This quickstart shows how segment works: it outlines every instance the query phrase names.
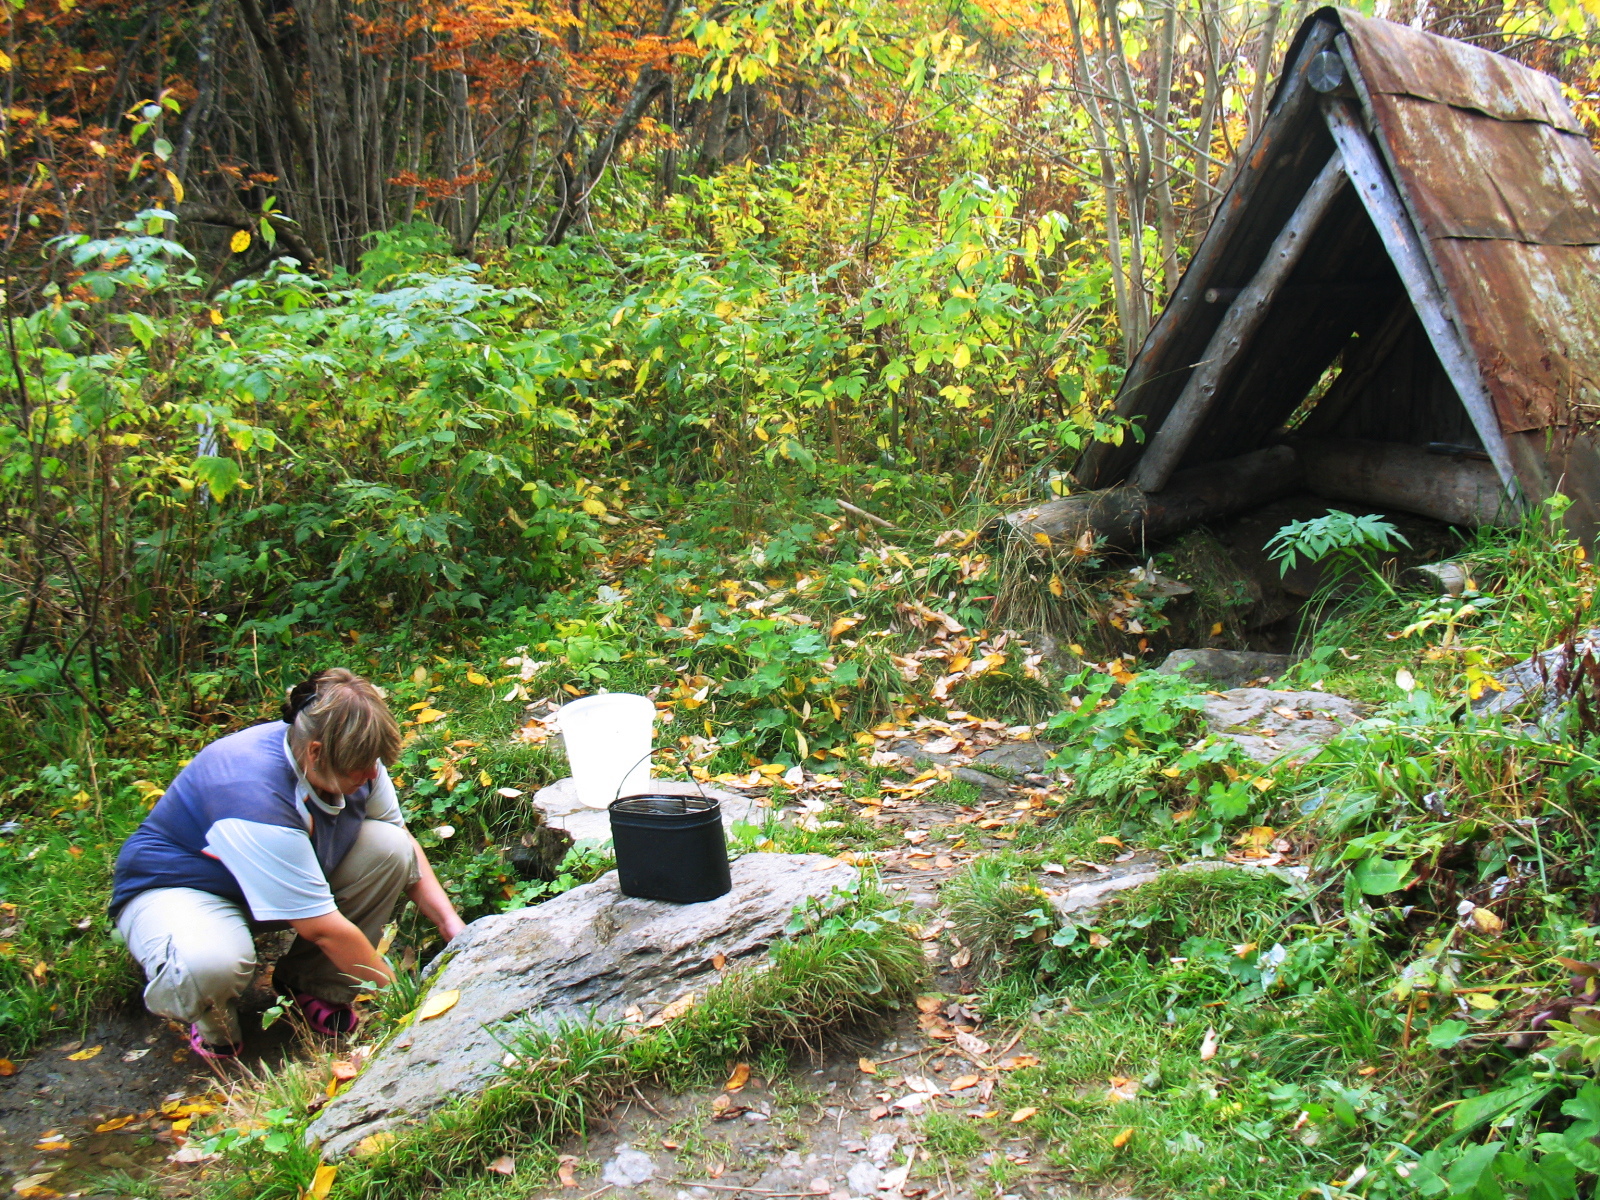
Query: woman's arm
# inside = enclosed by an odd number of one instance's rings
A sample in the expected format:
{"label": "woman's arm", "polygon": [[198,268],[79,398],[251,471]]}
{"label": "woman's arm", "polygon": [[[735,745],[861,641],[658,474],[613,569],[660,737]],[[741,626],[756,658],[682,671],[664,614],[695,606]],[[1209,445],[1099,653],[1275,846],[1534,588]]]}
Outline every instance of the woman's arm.
{"label": "woman's arm", "polygon": [[343,974],[359,981],[364,986],[383,986],[393,981],[393,974],[361,931],[338,910],[316,917],[289,921],[295,932],[315,945]]}
{"label": "woman's arm", "polygon": [[463,930],[465,926],[438,880],[421,846],[413,838],[419,873],[419,880],[407,888],[407,896],[436,927],[447,943]]}

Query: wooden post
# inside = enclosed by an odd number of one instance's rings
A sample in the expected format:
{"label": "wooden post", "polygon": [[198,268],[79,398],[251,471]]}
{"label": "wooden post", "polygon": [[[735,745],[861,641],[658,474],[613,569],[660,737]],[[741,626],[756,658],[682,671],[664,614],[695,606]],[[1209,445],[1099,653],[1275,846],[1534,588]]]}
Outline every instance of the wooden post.
{"label": "wooden post", "polygon": [[1339,153],[1334,154],[1322,169],[1273,243],[1253,279],[1236,298],[1208,344],[1200,362],[1193,369],[1167,418],[1151,440],[1129,480],[1146,494],[1163,490],[1212,406],[1225,373],[1261,325],[1277,293],[1300,260],[1306,246],[1347,179]]}
{"label": "wooden post", "polygon": [[1482,441],[1515,512],[1520,506],[1522,493],[1512,466],[1508,447],[1476,361],[1447,312],[1441,290],[1428,263],[1421,239],[1382,163],[1378,151],[1363,126],[1357,106],[1351,101],[1330,96],[1322,101],[1324,115],[1350,177],[1391,258],[1432,345]]}

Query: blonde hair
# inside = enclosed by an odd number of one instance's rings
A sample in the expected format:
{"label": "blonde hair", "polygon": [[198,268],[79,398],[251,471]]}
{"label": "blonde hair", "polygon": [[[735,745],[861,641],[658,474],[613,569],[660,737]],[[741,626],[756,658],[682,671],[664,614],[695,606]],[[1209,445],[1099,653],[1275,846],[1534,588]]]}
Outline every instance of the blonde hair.
{"label": "blonde hair", "polygon": [[400,729],[388,708],[382,691],[366,679],[340,667],[319,671],[290,691],[283,718],[289,723],[289,744],[298,757],[313,740],[321,743],[321,764],[338,775],[370,770],[378,760],[391,765],[398,757],[401,741]]}

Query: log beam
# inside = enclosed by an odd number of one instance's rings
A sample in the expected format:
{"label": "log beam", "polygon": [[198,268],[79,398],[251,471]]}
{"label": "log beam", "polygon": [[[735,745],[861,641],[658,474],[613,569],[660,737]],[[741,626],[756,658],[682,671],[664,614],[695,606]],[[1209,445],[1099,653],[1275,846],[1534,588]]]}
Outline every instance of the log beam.
{"label": "log beam", "polygon": [[1521,492],[1507,445],[1477,363],[1448,312],[1444,297],[1428,261],[1422,241],[1364,126],[1355,102],[1330,96],[1322,101],[1324,116],[1358,194],[1392,260],[1440,362],[1461,399],[1507,494],[1520,504]]}
{"label": "log beam", "polygon": [[1147,493],[1162,493],[1213,405],[1226,372],[1260,327],[1281,287],[1299,262],[1312,235],[1347,180],[1340,154],[1335,153],[1322,169],[1271,246],[1256,275],[1232,303],[1159,430],[1155,433],[1131,476],[1130,484]]}
{"label": "log beam", "polygon": [[1190,527],[1253,509],[1295,492],[1309,492],[1325,500],[1351,502],[1412,513],[1459,526],[1505,525],[1516,519],[1516,508],[1509,500],[1490,461],[1461,454],[1435,453],[1425,447],[1351,439],[1297,438],[1291,442],[1176,473],[1162,493],[1148,493],[1129,485],[1078,494],[1007,514],[1003,521],[1032,546],[1069,548],[1088,535],[1093,544],[1144,554],[1154,544]]}
{"label": "log beam", "polygon": [[1119,549],[1141,552],[1149,545],[1194,525],[1256,507],[1293,492],[1301,485],[1294,452],[1287,446],[1273,446],[1235,458],[1177,473],[1163,492],[1151,495],[1134,486],[1122,486],[1063,498],[1006,515],[1005,519],[1020,536],[1037,545],[1071,547],[1088,533],[1095,540]]}
{"label": "log beam", "polygon": [[1351,439],[1305,439],[1293,443],[1303,474],[1305,489],[1329,501],[1352,501],[1412,513],[1451,524],[1470,527],[1502,525],[1515,520],[1515,506],[1508,499],[1491,461],[1460,454],[1436,453],[1418,446]]}

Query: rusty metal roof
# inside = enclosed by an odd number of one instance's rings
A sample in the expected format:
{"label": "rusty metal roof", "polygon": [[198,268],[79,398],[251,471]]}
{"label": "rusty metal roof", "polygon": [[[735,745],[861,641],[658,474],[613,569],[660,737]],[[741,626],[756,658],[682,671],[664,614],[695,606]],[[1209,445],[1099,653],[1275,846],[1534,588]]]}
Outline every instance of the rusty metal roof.
{"label": "rusty metal roof", "polygon": [[[1239,171],[1173,298],[1153,327],[1126,377],[1115,408],[1151,433],[1161,425],[1226,308],[1202,300],[1207,288],[1239,288],[1253,276],[1269,243],[1331,151],[1314,94],[1300,76],[1311,55],[1344,39],[1364,84],[1359,97],[1369,125],[1429,252],[1434,273],[1476,358],[1503,430],[1509,434],[1563,428],[1565,454],[1578,427],[1600,424],[1600,162],[1554,79],[1489,51],[1341,9],[1321,8],[1296,35],[1268,120]],[[1364,240],[1365,216],[1349,205],[1328,217],[1326,253],[1310,252],[1241,364],[1233,371],[1183,465],[1193,467],[1265,445],[1347,343],[1375,319],[1352,288],[1368,282],[1368,307],[1395,299],[1391,265]],[[1074,472],[1086,486],[1104,487],[1124,479],[1142,450],[1131,438],[1122,447],[1092,446]],[[1525,453],[1517,475],[1536,499],[1573,471],[1531,461]]]}

